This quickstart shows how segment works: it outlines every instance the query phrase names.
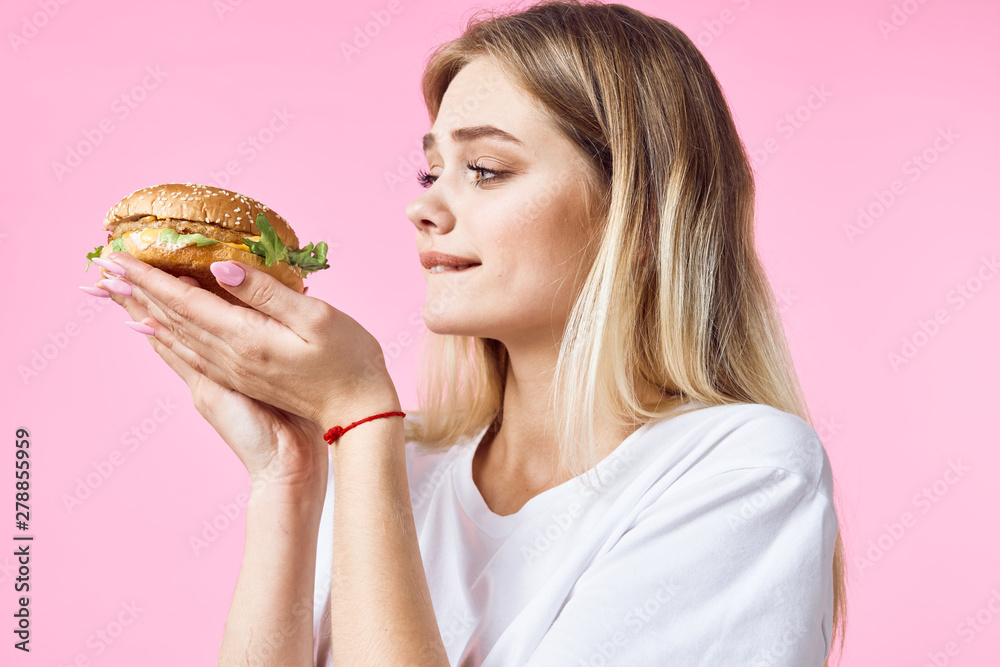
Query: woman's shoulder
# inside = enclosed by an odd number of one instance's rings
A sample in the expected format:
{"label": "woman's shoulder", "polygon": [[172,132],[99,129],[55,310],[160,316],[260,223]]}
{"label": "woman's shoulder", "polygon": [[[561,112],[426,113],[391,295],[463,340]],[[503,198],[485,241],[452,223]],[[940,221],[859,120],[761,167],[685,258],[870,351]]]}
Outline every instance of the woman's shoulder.
{"label": "woman's shoulder", "polygon": [[817,431],[803,418],[768,405],[752,403],[710,405],[698,404],[691,410],[653,424],[648,435],[656,439],[662,438],[672,443],[683,442],[685,449],[698,458],[690,471],[702,477],[743,469],[756,468],[781,469],[799,476],[829,497],[832,485],[832,473],[828,457]]}

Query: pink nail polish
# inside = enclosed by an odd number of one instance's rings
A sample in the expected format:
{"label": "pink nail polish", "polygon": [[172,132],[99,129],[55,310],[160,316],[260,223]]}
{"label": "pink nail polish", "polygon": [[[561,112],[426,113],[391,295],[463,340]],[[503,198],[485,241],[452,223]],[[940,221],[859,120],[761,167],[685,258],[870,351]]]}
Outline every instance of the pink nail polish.
{"label": "pink nail polish", "polygon": [[119,265],[105,259],[99,258],[93,258],[92,261],[99,266],[114,274],[121,276],[125,276],[125,270]]}
{"label": "pink nail polish", "polygon": [[135,331],[150,336],[155,334],[155,330],[151,327],[145,324],[139,322],[131,321],[126,321],[125,324]]}
{"label": "pink nail polish", "polygon": [[110,298],[110,294],[105,290],[99,288],[88,286],[79,286],[79,289],[90,295],[103,298]]}
{"label": "pink nail polish", "polygon": [[246,275],[244,270],[236,264],[229,262],[213,262],[210,266],[211,271],[221,283],[231,286],[237,286],[242,283]]}
{"label": "pink nail polish", "polygon": [[117,279],[103,279],[97,283],[116,293],[125,296],[131,296],[132,292],[132,287],[127,282]]}

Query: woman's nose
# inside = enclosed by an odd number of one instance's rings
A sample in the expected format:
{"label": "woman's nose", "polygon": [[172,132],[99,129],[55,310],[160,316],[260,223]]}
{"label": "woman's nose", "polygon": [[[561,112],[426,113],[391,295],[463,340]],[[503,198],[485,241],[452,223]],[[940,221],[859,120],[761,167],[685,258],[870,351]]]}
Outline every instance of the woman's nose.
{"label": "woman's nose", "polygon": [[409,203],[406,208],[406,216],[414,225],[418,231],[429,233],[433,231],[440,233],[446,233],[453,225],[453,217],[439,197],[428,191]]}

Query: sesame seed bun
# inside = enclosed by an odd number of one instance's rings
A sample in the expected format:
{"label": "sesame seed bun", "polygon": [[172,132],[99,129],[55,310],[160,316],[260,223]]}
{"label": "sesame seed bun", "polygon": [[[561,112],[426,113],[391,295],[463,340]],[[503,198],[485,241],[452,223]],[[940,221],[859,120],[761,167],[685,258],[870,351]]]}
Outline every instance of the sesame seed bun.
{"label": "sesame seed bun", "polygon": [[104,228],[111,232],[121,223],[151,216],[161,219],[168,218],[213,224],[249,236],[259,235],[260,231],[256,225],[257,213],[264,213],[278,236],[287,248],[299,249],[299,240],[284,218],[258,201],[235,192],[211,186],[188,183],[174,183],[152,186],[138,190],[125,197],[111,208],[105,217]]}
{"label": "sesame seed bun", "polygon": [[[127,253],[174,276],[191,276],[198,280],[200,285],[231,303],[245,305],[220,286],[209,268],[212,262],[231,260],[238,261],[270,274],[292,289],[301,293],[304,289],[302,273],[298,267],[283,261],[267,266],[258,254],[223,243],[234,243],[241,246],[243,237],[261,235],[256,223],[257,213],[264,213],[283,245],[292,250],[299,250],[299,240],[284,218],[260,202],[235,192],[207,185],[170,183],[152,186],[135,191],[114,205],[105,216],[104,228],[109,231],[108,241],[100,255],[105,257],[112,252],[111,242],[119,238]],[[182,234],[198,233],[221,242],[214,244],[173,248],[155,243],[144,246],[136,243],[132,234],[148,228],[171,228]]]}

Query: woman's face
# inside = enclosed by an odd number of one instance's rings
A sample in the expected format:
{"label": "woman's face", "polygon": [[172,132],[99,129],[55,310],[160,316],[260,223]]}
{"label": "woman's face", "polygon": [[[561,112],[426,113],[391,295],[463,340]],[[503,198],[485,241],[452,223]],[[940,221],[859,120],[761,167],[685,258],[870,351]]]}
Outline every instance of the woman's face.
{"label": "woman's face", "polygon": [[[407,216],[416,228],[417,253],[435,251],[472,260],[480,264],[466,270],[435,273],[424,265],[427,294],[423,315],[427,327],[437,333],[495,338],[509,345],[540,340],[553,345],[560,337],[574,297],[585,276],[591,259],[583,252],[594,223],[585,219],[583,182],[587,173],[583,154],[531,105],[530,98],[512,86],[491,62],[480,57],[464,67],[450,83],[435,122],[424,143],[428,167],[423,185],[428,189],[407,206]],[[512,136],[516,141],[493,137],[481,128],[495,127]]]}

